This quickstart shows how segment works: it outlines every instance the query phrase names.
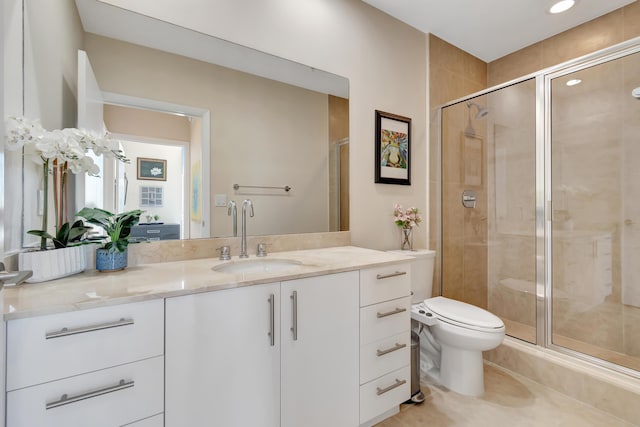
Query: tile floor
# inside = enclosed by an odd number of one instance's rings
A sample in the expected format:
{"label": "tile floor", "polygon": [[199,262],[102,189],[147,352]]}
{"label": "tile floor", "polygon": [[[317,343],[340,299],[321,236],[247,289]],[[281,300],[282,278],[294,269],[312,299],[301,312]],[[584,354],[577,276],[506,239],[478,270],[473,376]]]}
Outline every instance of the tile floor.
{"label": "tile floor", "polygon": [[376,425],[376,427],[464,427],[468,426],[515,427],[561,427],[630,427],[634,425],[564,395],[521,376],[485,362],[485,395],[480,398],[465,397],[425,382],[422,386],[422,390],[426,397],[425,402],[419,405],[402,405],[399,414]]}

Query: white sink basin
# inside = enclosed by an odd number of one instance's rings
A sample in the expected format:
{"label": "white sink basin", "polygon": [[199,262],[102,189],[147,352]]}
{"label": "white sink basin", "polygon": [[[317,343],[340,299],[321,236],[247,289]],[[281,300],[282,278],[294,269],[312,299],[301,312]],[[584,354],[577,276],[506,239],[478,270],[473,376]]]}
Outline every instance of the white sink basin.
{"label": "white sink basin", "polygon": [[234,274],[247,273],[269,273],[289,271],[295,269],[301,265],[301,263],[294,260],[266,258],[264,259],[257,259],[233,261],[218,265],[212,268],[213,270],[224,273]]}

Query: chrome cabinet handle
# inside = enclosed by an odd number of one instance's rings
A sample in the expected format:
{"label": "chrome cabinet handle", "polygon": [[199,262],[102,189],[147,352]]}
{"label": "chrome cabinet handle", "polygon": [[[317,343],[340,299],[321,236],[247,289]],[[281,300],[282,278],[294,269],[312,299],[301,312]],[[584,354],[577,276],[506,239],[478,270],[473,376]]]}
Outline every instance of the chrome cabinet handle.
{"label": "chrome cabinet handle", "polygon": [[50,332],[46,334],[45,338],[50,339],[59,338],[72,335],[79,334],[101,330],[125,326],[133,325],[135,320],[122,318],[120,320],[101,324],[92,326],[89,326],[71,329],[65,327],[58,331],[54,332]]}
{"label": "chrome cabinet handle", "polygon": [[377,350],[377,356],[379,357],[396,351],[404,348],[407,347],[407,344],[403,344],[397,343],[392,347],[388,349],[382,350]]}
{"label": "chrome cabinet handle", "polygon": [[390,278],[400,276],[405,275],[408,273],[404,271],[395,271],[397,272],[383,275],[379,274],[376,276],[378,280]]}
{"label": "chrome cabinet handle", "polygon": [[408,381],[404,380],[400,380],[396,378],[394,384],[385,388],[381,389],[382,388],[377,387],[377,395],[379,396],[392,390],[403,385]]}
{"label": "chrome cabinet handle", "polygon": [[78,402],[84,400],[89,399],[114,392],[134,387],[134,380],[126,381],[122,378],[117,385],[109,386],[97,390],[80,394],[73,396],[68,396],[67,394],[63,394],[59,400],[53,402],[47,403],[45,409],[47,410]]}
{"label": "chrome cabinet handle", "polygon": [[298,332],[297,317],[298,306],[297,295],[297,291],[293,291],[290,297],[292,300],[292,320],[293,326],[289,329],[292,331],[293,335],[293,341],[297,341]]}
{"label": "chrome cabinet handle", "polygon": [[407,311],[407,309],[405,308],[396,308],[395,310],[388,312],[383,313],[377,312],[377,318],[382,318],[400,313]]}
{"label": "chrome cabinet handle", "polygon": [[269,301],[270,309],[270,329],[268,334],[270,337],[270,346],[274,346],[275,344],[275,298],[274,294],[270,294],[268,301]]}

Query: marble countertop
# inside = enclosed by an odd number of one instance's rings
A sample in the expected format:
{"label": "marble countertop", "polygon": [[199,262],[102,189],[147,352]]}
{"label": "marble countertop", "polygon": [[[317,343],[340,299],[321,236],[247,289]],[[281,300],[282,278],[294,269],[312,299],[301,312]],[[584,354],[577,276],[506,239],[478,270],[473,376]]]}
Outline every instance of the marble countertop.
{"label": "marble countertop", "polygon": [[[230,274],[214,271],[213,267],[228,262],[214,258],[147,264],[130,267],[120,272],[102,273],[93,270],[53,281],[33,284],[24,284],[4,289],[4,319],[8,320],[98,307],[195,293],[228,289],[258,284],[355,270],[363,268],[407,261],[412,259],[400,254],[347,246],[329,248],[271,253],[265,259],[284,259],[296,261],[301,264],[290,271],[263,273]],[[231,261],[239,261],[235,255]]]}

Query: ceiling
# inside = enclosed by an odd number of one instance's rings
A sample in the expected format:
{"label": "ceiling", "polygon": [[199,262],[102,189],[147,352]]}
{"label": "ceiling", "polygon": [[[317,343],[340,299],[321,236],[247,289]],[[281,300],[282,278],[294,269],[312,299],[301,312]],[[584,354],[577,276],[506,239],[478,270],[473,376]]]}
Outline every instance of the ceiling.
{"label": "ceiling", "polygon": [[553,0],[362,0],[367,3],[412,26],[426,33],[431,33],[486,62],[490,62],[508,54],[598,17],[635,1],[636,0],[576,0],[576,5],[565,13],[554,15],[546,12]]}

